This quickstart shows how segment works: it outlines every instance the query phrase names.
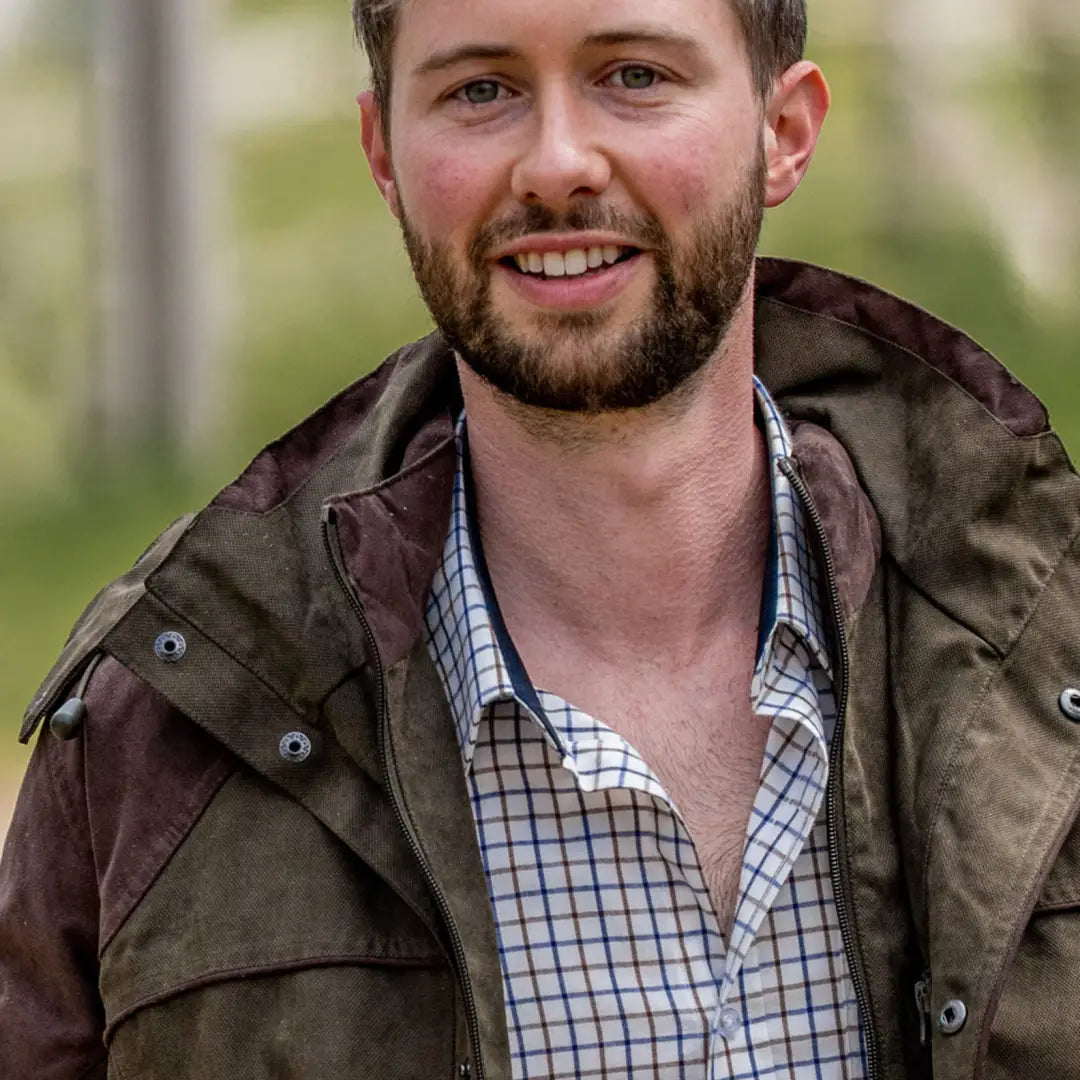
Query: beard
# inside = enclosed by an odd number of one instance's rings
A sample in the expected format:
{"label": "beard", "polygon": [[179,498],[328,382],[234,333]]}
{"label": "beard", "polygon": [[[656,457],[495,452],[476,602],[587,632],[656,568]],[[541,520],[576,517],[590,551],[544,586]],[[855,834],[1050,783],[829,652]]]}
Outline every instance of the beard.
{"label": "beard", "polygon": [[[654,404],[676,391],[718,354],[743,298],[752,270],[764,212],[766,166],[761,155],[722,212],[696,221],[689,242],[676,246],[653,216],[622,214],[595,201],[583,202],[563,215],[534,204],[481,228],[468,246],[466,270],[457,267],[448,244],[424,240],[404,214],[400,224],[419,290],[439,330],[463,362],[490,385],[527,406],[585,414],[638,409]],[[612,317],[606,310],[537,313],[532,331],[521,333],[493,310],[490,251],[527,234],[591,230],[612,233],[651,251],[657,277],[644,312],[617,334],[607,329]],[[572,357],[559,364],[558,355]]]}

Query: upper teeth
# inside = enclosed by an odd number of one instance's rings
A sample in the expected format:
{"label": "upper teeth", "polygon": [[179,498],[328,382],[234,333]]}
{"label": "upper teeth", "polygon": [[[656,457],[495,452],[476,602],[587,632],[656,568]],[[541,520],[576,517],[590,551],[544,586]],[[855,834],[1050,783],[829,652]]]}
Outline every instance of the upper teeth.
{"label": "upper teeth", "polygon": [[604,264],[610,265],[615,263],[628,249],[612,245],[605,245],[581,249],[573,249],[564,253],[554,252],[528,252],[515,255],[514,260],[522,273],[541,274],[550,277],[577,276],[599,267]]}

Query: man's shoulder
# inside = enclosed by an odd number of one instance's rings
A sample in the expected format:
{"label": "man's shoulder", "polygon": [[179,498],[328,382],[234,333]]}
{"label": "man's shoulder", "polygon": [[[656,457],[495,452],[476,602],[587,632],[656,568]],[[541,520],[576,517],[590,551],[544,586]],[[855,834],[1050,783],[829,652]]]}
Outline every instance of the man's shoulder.
{"label": "man's shoulder", "polygon": [[[59,656],[26,709],[19,736],[20,742],[27,743],[41,722],[49,718],[62,703],[62,698],[79,683],[84,683],[73,700],[80,700],[92,673],[87,670],[99,652],[103,640],[134,606],[145,591],[146,579],[162,565],[196,519],[196,514],[187,514],[177,519],[162,532],[136,561],[130,570],[100,590],[76,621]],[[75,725],[62,733],[69,736],[79,733]]]}
{"label": "man's shoulder", "polygon": [[1049,424],[1046,408],[1002,363],[969,336],[923,310],[866,282],[801,263],[762,259],[758,267],[757,374],[792,418],[813,421],[838,440],[853,464],[853,479],[867,494],[879,521],[886,559],[921,596],[1004,651],[1039,599],[1049,575],[1031,569],[1058,565],[1080,528],[1080,479]]}
{"label": "man's shoulder", "polygon": [[[991,419],[1019,438],[1037,435],[1049,431],[1049,414],[1041,401],[1002,362],[967,333],[921,307],[877,285],[845,273],[795,260],[762,257],[757,264],[757,319],[759,335],[758,357],[766,363],[765,382],[774,393],[799,392],[801,388],[824,377],[840,377],[858,384],[879,377],[886,366],[894,377],[889,388],[898,391],[902,380],[943,391],[950,384],[977,403]],[[797,344],[812,346],[801,349],[791,348]]]}
{"label": "man's shoulder", "polygon": [[[302,620],[320,583],[311,581],[309,566],[324,557],[320,525],[325,501],[339,492],[358,492],[377,485],[437,444],[459,406],[451,355],[442,340],[434,335],[402,348],[262,450],[238,476],[199,511],[181,517],[161,533],[127,572],[100,590],[78,618],[62,650],[25,712],[19,740],[26,743],[40,724],[49,720],[65,701],[81,697],[82,683],[96,657],[109,653],[161,690],[163,682],[130,662],[132,650],[149,658],[154,673],[198,668],[205,676],[210,654],[233,659],[241,671],[253,668],[251,657],[290,651],[281,647],[283,636],[299,642],[305,634],[292,623]],[[274,688],[292,703],[300,673],[288,670],[284,655],[277,671],[283,684]]]}

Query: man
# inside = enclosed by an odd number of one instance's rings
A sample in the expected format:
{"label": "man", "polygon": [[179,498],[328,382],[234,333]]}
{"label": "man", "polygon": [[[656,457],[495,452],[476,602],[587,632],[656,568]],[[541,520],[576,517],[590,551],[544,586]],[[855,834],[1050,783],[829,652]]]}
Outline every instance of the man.
{"label": "man", "polygon": [[441,333],[403,351],[266,451],[200,515],[180,521],[90,607],[26,716],[24,739],[45,719],[9,838],[0,881],[0,1059],[5,1077],[924,1077],[1080,1076],[1080,837],[1073,830],[1080,798],[1080,485],[1037,400],[964,335],[870,286],[820,270],[753,258],[763,208],[784,202],[805,174],[829,104],[821,71],[802,59],[806,13],[798,0],[356,0],[356,24],[372,59],[374,90],[360,97],[364,149]]}

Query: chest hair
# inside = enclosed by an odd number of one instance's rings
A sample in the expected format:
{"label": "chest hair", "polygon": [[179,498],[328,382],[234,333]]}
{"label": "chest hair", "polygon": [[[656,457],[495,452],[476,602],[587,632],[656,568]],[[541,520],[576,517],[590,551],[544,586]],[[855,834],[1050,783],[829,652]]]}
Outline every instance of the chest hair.
{"label": "chest hair", "polygon": [[606,721],[635,747],[658,777],[680,813],[694,846],[722,932],[727,936],[734,917],[748,822],[760,781],[762,763],[771,722],[754,715],[748,701],[748,694],[740,678],[707,696],[697,694],[653,695],[646,712],[640,704],[626,704],[617,723]]}

